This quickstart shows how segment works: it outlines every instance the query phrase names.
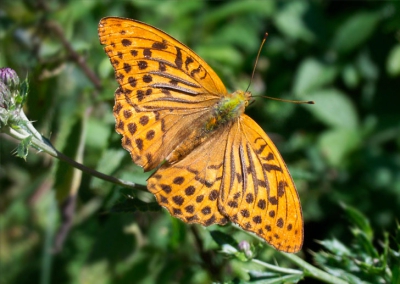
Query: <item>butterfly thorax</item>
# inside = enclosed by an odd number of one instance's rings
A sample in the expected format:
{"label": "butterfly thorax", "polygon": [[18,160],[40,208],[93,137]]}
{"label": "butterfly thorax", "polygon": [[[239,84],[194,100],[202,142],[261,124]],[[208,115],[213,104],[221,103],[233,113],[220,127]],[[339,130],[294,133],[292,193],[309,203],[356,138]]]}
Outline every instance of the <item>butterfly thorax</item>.
{"label": "butterfly thorax", "polygon": [[239,90],[222,98],[214,107],[212,115],[207,122],[206,127],[205,126],[206,131],[213,131],[223,125],[225,125],[233,121],[239,117],[244,113],[245,108],[248,104],[249,99],[252,93]]}
{"label": "butterfly thorax", "polygon": [[246,107],[251,96],[250,92],[238,91],[222,97],[215,105],[208,114],[204,115],[201,120],[193,122],[193,130],[189,136],[180,137],[182,141],[167,158],[167,161],[172,164],[182,159],[191,152],[199,145],[200,145],[212,135],[218,135],[217,131],[222,131],[223,128],[227,127],[231,124],[243,114]]}

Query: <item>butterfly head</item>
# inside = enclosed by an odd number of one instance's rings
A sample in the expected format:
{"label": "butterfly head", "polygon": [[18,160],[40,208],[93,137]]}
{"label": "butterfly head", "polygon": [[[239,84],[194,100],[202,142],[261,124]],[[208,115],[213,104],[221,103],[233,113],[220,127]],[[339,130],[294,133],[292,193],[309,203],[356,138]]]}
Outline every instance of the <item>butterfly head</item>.
{"label": "butterfly head", "polygon": [[238,90],[231,94],[232,101],[237,104],[239,110],[239,114],[242,114],[244,111],[245,107],[247,107],[252,97],[252,96],[251,92],[247,91]]}
{"label": "butterfly head", "polygon": [[219,109],[226,113],[227,117],[233,119],[238,117],[244,113],[246,107],[247,107],[252,96],[250,92],[246,91],[238,90],[233,93],[229,95],[225,98],[221,100]]}

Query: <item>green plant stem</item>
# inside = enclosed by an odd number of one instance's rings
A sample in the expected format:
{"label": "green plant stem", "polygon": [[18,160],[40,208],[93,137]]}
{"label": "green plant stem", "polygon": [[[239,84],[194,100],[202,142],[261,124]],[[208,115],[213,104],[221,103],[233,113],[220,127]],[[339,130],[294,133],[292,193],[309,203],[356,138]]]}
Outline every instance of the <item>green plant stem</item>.
{"label": "green plant stem", "polygon": [[[23,122],[24,121],[28,123],[23,124],[26,128],[26,132],[30,133],[32,135],[39,140],[42,140],[43,138],[42,136],[36,129],[33,125],[28,119],[25,114],[22,110],[20,110],[19,115]],[[52,148],[54,148],[53,146]]]}
{"label": "green plant stem", "polygon": [[137,185],[134,183],[122,180],[99,172],[93,169],[87,167],[79,163],[55,149],[53,145],[50,142],[37,132],[35,128],[28,123],[27,127],[31,133],[29,133],[25,130],[21,128],[19,129],[14,129],[10,127],[5,127],[2,132],[9,135],[14,138],[18,140],[22,140],[32,135],[31,147],[32,146],[40,151],[45,152],[54,157],[65,162],[78,169],[88,174],[112,183],[128,188],[143,190],[147,189],[143,186]]}
{"label": "green plant stem", "polygon": [[302,275],[303,273],[303,272],[298,270],[287,268],[280,267],[261,261],[257,259],[252,259],[251,261],[265,267],[270,270],[287,274],[295,274]]}
{"label": "green plant stem", "polygon": [[304,274],[306,276],[308,276],[322,281],[326,283],[339,284],[347,284],[349,283],[345,281],[330,274],[319,269],[304,261],[304,260],[293,254],[286,253],[282,253],[282,255],[298,265],[299,267],[303,268]]}

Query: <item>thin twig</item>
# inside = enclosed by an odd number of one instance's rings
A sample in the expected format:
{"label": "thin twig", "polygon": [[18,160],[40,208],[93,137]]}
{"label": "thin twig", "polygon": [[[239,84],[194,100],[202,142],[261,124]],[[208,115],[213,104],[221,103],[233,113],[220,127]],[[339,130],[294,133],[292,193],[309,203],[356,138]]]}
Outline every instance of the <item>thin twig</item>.
{"label": "thin twig", "polygon": [[[32,146],[45,152],[54,157],[59,159],[84,172],[88,174],[109,182],[128,188],[142,190],[147,191],[145,186],[137,185],[134,183],[116,178],[102,173],[90,168],[83,165],[79,163],[55,149],[53,145],[45,138],[42,135],[39,140],[36,135],[32,137]],[[2,128],[2,132],[11,136],[21,141],[29,136],[28,134],[22,133],[17,130],[7,127],[3,129]]]}
{"label": "thin twig", "polygon": [[97,90],[101,90],[102,87],[101,82],[94,72],[91,69],[86,63],[85,58],[75,51],[70,43],[65,36],[65,35],[62,29],[59,24],[53,21],[48,21],[45,25],[50,31],[54,32],[54,34],[58,37],[65,48],[67,50],[68,54],[73,61],[77,63],[89,79],[94,85]]}

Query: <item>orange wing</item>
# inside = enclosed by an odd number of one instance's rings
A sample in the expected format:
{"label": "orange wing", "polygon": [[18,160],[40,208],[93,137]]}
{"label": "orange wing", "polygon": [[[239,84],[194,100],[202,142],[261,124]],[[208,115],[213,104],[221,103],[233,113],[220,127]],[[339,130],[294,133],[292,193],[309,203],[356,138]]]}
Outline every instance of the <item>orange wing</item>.
{"label": "orange wing", "polygon": [[250,118],[246,115],[242,115],[237,121],[221,129],[183,159],[175,164],[164,164],[148,181],[148,189],[154,194],[161,205],[169,210],[170,214],[189,223],[199,223],[207,226],[215,223],[222,224],[226,223],[227,219],[238,224],[244,229],[255,233],[279,250],[293,253],[300,250],[303,242],[303,223],[300,202],[294,183],[281,156],[272,142],[262,129]]}
{"label": "orange wing", "polygon": [[240,225],[243,229],[256,233],[277,249],[289,252],[296,252],[301,248],[303,239],[303,227],[302,214],[298,196],[292,179],[278,151],[266,134],[255,122],[245,115],[210,134],[203,132],[204,124],[221,97],[227,95],[225,87],[213,70],[189,48],[158,29],[134,20],[110,17],[102,19],[99,25],[99,36],[115,70],[117,80],[120,86],[115,93],[114,113],[116,120],[116,131],[123,135],[123,146],[130,152],[135,163],[147,170],[153,169],[165,159],[168,160],[148,179],[148,189],[154,194],[161,205],[168,209],[171,214],[189,223],[199,223],[204,225],[225,224],[228,219]]}
{"label": "orange wing", "polygon": [[301,249],[303,240],[303,222],[300,201],[294,183],[286,166],[276,147],[262,129],[249,117],[243,114],[239,119],[237,124],[232,128],[226,149],[224,164],[224,170],[220,192],[219,209],[221,213],[244,229],[255,233],[264,239],[278,250],[295,253]]}
{"label": "orange wing", "polygon": [[219,78],[209,65],[186,46],[160,30],[146,24],[137,21],[121,18],[109,17],[101,20],[99,24],[98,31],[101,44],[105,45],[105,50],[115,70],[116,78],[120,86],[115,93],[114,115],[116,119],[116,131],[123,135],[123,146],[130,152],[134,162],[148,170],[155,168],[178,146],[185,137],[189,136],[193,127],[204,122],[203,118],[216,103],[221,96],[225,96],[227,92],[225,87]]}
{"label": "orange wing", "polygon": [[226,147],[228,143],[229,127],[225,127],[216,132],[181,160],[172,165],[168,163],[163,164],[148,180],[148,188],[155,196],[159,204],[166,208],[172,215],[188,223],[198,223],[206,226],[214,224],[225,224],[228,220],[225,216],[220,213],[218,209],[218,200],[220,197],[220,189],[221,185]]}

